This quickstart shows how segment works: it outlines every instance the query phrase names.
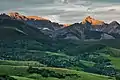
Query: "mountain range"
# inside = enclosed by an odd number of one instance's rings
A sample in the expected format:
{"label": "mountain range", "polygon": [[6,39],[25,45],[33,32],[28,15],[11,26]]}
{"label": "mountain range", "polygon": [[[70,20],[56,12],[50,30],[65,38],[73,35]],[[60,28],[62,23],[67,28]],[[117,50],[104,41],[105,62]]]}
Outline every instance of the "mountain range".
{"label": "mountain range", "polygon": [[50,20],[42,17],[34,16],[25,16],[16,12],[12,12],[7,14],[3,12],[0,16],[0,80],[55,80],[120,80],[120,67],[119,63],[120,59],[120,44],[119,40],[120,36],[120,24],[116,21],[114,21],[110,23],[109,24],[101,20],[99,20],[95,19],[90,16],[87,17],[83,19],[83,21],[77,23],[69,24],[62,24],[50,21]]}
{"label": "mountain range", "polygon": [[82,40],[93,40],[110,39],[119,39],[120,37],[120,24],[116,21],[114,21],[110,23],[109,24],[104,22],[105,21],[97,20],[95,19],[90,16],[86,17],[82,22],[71,24],[61,24],[54,22],[52,22],[48,19],[36,16],[25,16],[20,14],[16,12],[12,12],[7,14],[6,13],[2,13],[0,16],[0,38],[19,38],[23,37],[36,38],[41,38],[46,37],[50,39],[65,39]]}

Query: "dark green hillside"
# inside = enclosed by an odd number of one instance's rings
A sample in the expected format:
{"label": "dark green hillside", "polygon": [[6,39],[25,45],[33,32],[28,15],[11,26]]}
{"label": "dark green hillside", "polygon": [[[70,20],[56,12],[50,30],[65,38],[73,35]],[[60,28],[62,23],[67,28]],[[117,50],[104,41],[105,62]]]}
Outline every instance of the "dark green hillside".
{"label": "dark green hillside", "polygon": [[[28,39],[26,40],[1,40],[0,43],[1,48],[0,49],[1,53],[0,54],[0,59],[3,61],[0,61],[1,68],[2,68],[1,72],[8,75],[13,74],[12,76],[18,76],[22,74],[29,74],[24,71],[26,68],[26,66],[36,67],[43,66],[60,68],[64,69],[65,68],[80,71],[80,72],[83,71],[90,73],[98,74],[103,75],[114,77],[117,74],[115,73],[119,73],[119,57],[120,51],[118,46],[116,46],[120,44],[117,43],[115,47],[115,44],[111,45],[109,43],[113,43],[109,39],[107,44],[106,41],[84,41],[61,40],[45,42],[37,39],[38,40],[32,40]],[[14,75],[14,72],[9,74],[7,70],[12,69],[14,69],[13,66],[18,68],[18,67],[22,66],[23,70],[19,69],[23,72],[22,73],[18,71],[20,70],[15,70],[16,74],[18,74],[19,75]],[[16,60],[19,62],[14,61],[10,61],[12,60]],[[29,61],[33,61],[33,62],[29,62]],[[34,61],[38,61],[36,62],[34,63]],[[11,67],[9,66],[10,64],[11,66]],[[34,73],[37,74],[39,73]],[[24,76],[19,76],[22,77]],[[106,78],[105,80],[107,80]],[[41,76],[41,73],[40,74]]]}

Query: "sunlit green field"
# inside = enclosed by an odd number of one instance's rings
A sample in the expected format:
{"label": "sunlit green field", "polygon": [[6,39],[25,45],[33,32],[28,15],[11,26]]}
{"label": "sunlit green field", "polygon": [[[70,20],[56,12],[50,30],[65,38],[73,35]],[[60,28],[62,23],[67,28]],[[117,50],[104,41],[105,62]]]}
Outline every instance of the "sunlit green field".
{"label": "sunlit green field", "polygon": [[[77,80],[110,80],[109,79],[111,77],[109,77],[101,75],[94,74],[90,73],[82,72],[84,71],[79,71],[71,70],[63,68],[46,67],[39,67],[37,68],[44,69],[56,72],[56,73],[65,74],[69,74],[67,73],[72,74],[76,74],[80,76],[81,77],[73,77],[75,76],[71,77],[65,77],[64,79],[60,79],[52,77],[44,77],[39,74],[31,74],[27,72],[28,66],[18,66],[18,65],[16,66],[12,64],[10,65],[8,62],[8,66],[5,60],[6,65],[5,63],[5,65],[1,64],[3,65],[0,65],[0,73],[1,75],[5,74],[3,75],[8,75],[13,77],[18,80],[74,80],[72,79]],[[15,62],[17,64],[16,62],[18,61],[12,61],[13,63]],[[113,78],[110,79],[111,80],[114,80],[114,78]],[[23,63],[25,62],[23,61],[22,61]],[[4,62],[3,60],[2,62]]]}

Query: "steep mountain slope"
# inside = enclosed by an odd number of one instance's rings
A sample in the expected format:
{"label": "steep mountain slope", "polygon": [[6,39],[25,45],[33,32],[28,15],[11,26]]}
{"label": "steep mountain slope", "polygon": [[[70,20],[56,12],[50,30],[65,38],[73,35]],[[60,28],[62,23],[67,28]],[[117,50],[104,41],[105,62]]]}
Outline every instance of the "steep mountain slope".
{"label": "steep mountain slope", "polygon": [[[25,16],[20,14],[16,12],[10,12],[12,13],[8,13],[8,17],[9,15],[12,19],[19,20],[23,21],[30,25],[37,27],[40,29],[49,28],[47,29],[54,30],[55,29],[54,24],[56,23],[53,23],[49,20],[48,19],[36,16]],[[59,26],[58,27],[59,29],[61,26],[65,26],[63,25],[60,26],[59,24],[55,26]],[[56,28],[57,28],[57,27],[56,27]]]}
{"label": "steep mountain slope", "polygon": [[119,31],[120,24],[118,22],[114,21],[109,24],[105,23],[104,22],[99,20],[95,20],[95,19],[90,17],[89,15],[88,17],[83,20],[83,22],[79,23],[75,23],[66,27],[55,31],[54,36],[61,38],[68,39],[78,39],[76,40],[80,39],[84,39],[82,40],[89,39],[98,39],[96,40],[105,39],[119,39],[120,37],[120,29]]}
{"label": "steep mountain slope", "polygon": [[43,33],[38,29],[35,27],[29,25],[23,22],[18,20],[14,20],[10,18],[7,16],[7,18],[2,18],[4,17],[0,18],[0,31],[1,35],[0,33],[0,39],[9,38],[7,39],[11,38],[10,39],[14,38],[12,39],[17,38],[21,39],[20,38],[22,37],[35,38],[43,38],[41,37],[45,38],[43,37],[50,38],[48,36]]}

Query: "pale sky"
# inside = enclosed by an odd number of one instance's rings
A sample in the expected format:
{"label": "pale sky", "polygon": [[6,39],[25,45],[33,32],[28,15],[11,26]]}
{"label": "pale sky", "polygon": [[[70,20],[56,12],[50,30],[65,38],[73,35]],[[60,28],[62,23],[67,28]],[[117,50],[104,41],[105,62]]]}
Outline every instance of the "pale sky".
{"label": "pale sky", "polygon": [[72,23],[81,22],[83,18],[88,17],[86,16],[91,16],[97,19],[102,20],[106,22],[110,22],[116,20],[116,21],[120,21],[120,0],[0,0],[0,13],[7,12],[12,12],[10,11],[16,12],[16,11],[22,14],[27,15],[35,15],[44,17],[49,19],[54,22],[65,23]]}

